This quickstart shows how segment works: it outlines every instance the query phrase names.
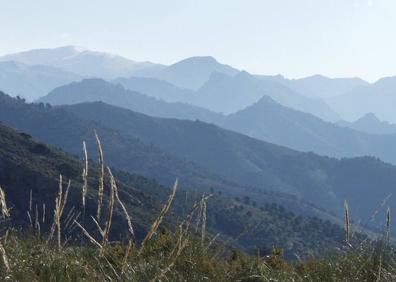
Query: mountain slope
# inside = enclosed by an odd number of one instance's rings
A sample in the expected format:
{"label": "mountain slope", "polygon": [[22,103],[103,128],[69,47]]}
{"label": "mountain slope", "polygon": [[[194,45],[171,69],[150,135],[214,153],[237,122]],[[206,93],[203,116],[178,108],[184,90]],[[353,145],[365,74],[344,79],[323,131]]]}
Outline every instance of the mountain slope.
{"label": "mountain slope", "polygon": [[386,77],[388,78],[383,78],[372,84],[356,88],[343,95],[328,99],[328,103],[333,109],[339,113],[342,118],[348,121],[353,121],[363,116],[368,113],[373,113],[382,120],[385,120],[389,122],[396,123],[396,115],[394,110],[394,106],[396,103],[396,97],[395,93],[396,85],[396,77]]}
{"label": "mountain slope", "polygon": [[143,77],[132,77],[128,78],[118,78],[110,82],[117,84],[121,84],[125,89],[131,90],[137,92],[169,102],[185,102],[189,101],[194,93],[192,90],[177,87],[170,83],[165,81],[153,78]]}
{"label": "mountain slope", "polygon": [[[369,155],[378,157],[387,162],[396,163],[396,154],[394,144],[396,135],[382,136],[367,134],[350,129],[341,127],[324,121],[312,115],[285,107],[265,96],[253,105],[236,113],[225,116],[192,105],[177,103],[168,103],[134,92],[125,90],[121,86],[117,86],[102,80],[84,80],[84,81],[64,86],[56,89],[47,96],[39,100],[40,101],[57,105],[87,102],[100,101],[153,116],[194,120],[198,119],[207,122],[216,124],[222,127],[236,131],[261,140],[303,151],[312,151],[324,155],[339,157],[351,157]],[[230,101],[223,97],[222,101]]]}
{"label": "mountain slope", "polygon": [[31,65],[45,65],[54,67],[86,77],[94,77],[109,78],[109,79],[121,76],[131,76],[134,72],[143,70],[144,69],[162,69],[163,66],[147,62],[136,62],[119,56],[106,53],[88,50],[84,48],[72,46],[66,46],[62,47],[45,49],[36,49],[4,56],[0,57],[0,61],[12,60]]}
{"label": "mountain slope", "polygon": [[270,79],[258,79],[246,72],[241,72],[232,77],[222,74],[213,74],[207,83],[198,90],[192,103],[218,112],[231,113],[241,110],[255,103],[261,98],[266,95],[271,97],[276,101],[285,106],[315,115],[325,120],[334,121],[339,119],[337,115],[322,100],[307,98],[276,82]]}
{"label": "mountain slope", "polygon": [[95,158],[97,157],[95,141],[93,133],[95,129],[103,141],[108,164],[122,170],[141,174],[156,179],[165,185],[170,185],[179,176],[184,186],[194,188],[201,187],[217,187],[222,190],[225,186],[232,190],[234,186],[215,176],[206,170],[165,153],[151,144],[143,144],[140,140],[95,122],[89,122],[68,113],[63,110],[49,107],[42,104],[37,105],[25,103],[21,100],[14,99],[0,92],[0,120],[8,125],[32,135],[42,141],[61,148],[75,155],[80,155],[82,141],[86,140],[88,147],[89,154]]}
{"label": "mountain slope", "polygon": [[[0,186],[4,188],[8,205],[11,209],[11,219],[14,225],[28,227],[28,216],[30,197],[31,193],[33,209],[37,205],[37,215],[40,217],[41,231],[48,231],[52,222],[52,211],[58,190],[58,176],[61,172],[65,181],[72,180],[72,184],[65,213],[81,210],[81,166],[80,162],[61,151],[38,142],[25,133],[19,133],[0,124]],[[219,241],[231,238],[236,238],[233,246],[245,251],[252,251],[259,247],[265,255],[274,246],[283,248],[287,258],[294,258],[295,252],[301,256],[310,253],[323,254],[323,249],[342,246],[343,234],[342,228],[329,222],[315,218],[298,216],[275,204],[268,204],[258,207],[253,201],[241,201],[215,195],[208,201],[207,218],[206,222],[208,230],[214,234],[221,233]],[[120,196],[133,220],[133,225],[137,241],[141,241],[150,224],[159,213],[160,203],[165,200],[168,189],[159,185],[155,182],[137,175],[130,175],[114,171],[118,184]],[[199,195],[190,194],[188,201],[180,190],[176,197],[172,210],[165,219],[165,226],[174,229],[177,225],[176,216],[183,216]],[[96,228],[87,223],[91,221],[89,216],[96,213],[96,193],[97,167],[90,167],[89,191],[87,201],[85,220],[80,219],[88,230]],[[111,235],[117,240],[126,230],[126,223],[116,205],[113,219]],[[259,223],[258,227],[243,236],[238,236],[248,226],[253,226]],[[73,232],[62,222],[64,236]],[[46,217],[42,209],[44,203],[48,216]],[[31,212],[34,220],[35,215]],[[45,222],[41,221],[42,216]],[[309,236],[310,240],[305,240]]]}
{"label": "mountain slope", "polygon": [[353,122],[351,122],[341,121],[336,124],[344,127],[348,127],[353,129],[359,131],[372,134],[396,134],[396,125],[392,124],[388,122],[379,120],[373,113],[368,113],[357,120]]}
{"label": "mountain slope", "polygon": [[18,95],[30,101],[33,101],[43,96],[56,87],[71,83],[69,82],[80,80],[81,76],[52,67],[46,66],[33,66],[27,65],[13,61],[0,61],[0,88],[14,96]]}
{"label": "mountain slope", "polygon": [[385,136],[369,134],[338,126],[331,123],[325,122],[311,115],[283,107],[268,97],[263,97],[259,102],[239,112],[229,115],[221,124],[222,126],[245,134],[252,137],[296,149],[302,151],[312,151],[324,155],[339,157],[349,157],[369,155],[379,157],[383,160],[389,162],[396,163],[396,151],[393,144],[396,142],[396,135],[389,135]]}
{"label": "mountain slope", "polygon": [[[244,186],[244,193],[260,203],[268,196],[260,194],[266,190],[281,191],[293,194],[326,209],[336,212],[341,212],[343,199],[347,199],[350,203],[352,214],[356,213],[360,219],[369,218],[376,205],[392,193],[393,181],[396,181],[396,168],[377,159],[365,157],[361,158],[340,160],[323,157],[310,153],[302,153],[260,141],[204,123],[154,118],[111,106],[101,103],[84,104],[61,107],[65,110],[88,120],[93,120],[122,131],[147,143],[151,143],[174,155],[185,158],[208,168],[218,174]],[[391,198],[389,205],[395,205],[396,201]],[[356,194],[365,196],[356,198]]]}
{"label": "mountain slope", "polygon": [[[11,210],[11,222],[17,226],[27,226],[29,221],[27,214],[30,204],[30,193],[32,197],[32,208],[37,210],[42,231],[48,231],[51,226],[55,201],[59,188],[59,174],[62,174],[64,182],[64,189],[66,189],[67,183],[71,179],[71,187],[65,212],[66,214],[75,210],[82,210],[81,191],[82,183],[81,176],[82,166],[79,161],[59,150],[36,141],[29,135],[25,133],[19,133],[5,126],[0,123],[0,186],[5,190],[7,204]],[[157,184],[148,181],[137,175],[122,176],[126,182],[118,181],[121,196],[126,203],[130,212],[135,214],[134,225],[137,239],[141,240],[149,225],[160,209],[160,198],[155,194],[149,194]],[[90,215],[96,214],[96,206],[97,166],[89,168],[90,174],[86,208],[86,222],[90,221]],[[114,216],[115,230],[119,239],[120,231],[126,228],[120,228],[121,224],[125,224],[120,211],[116,210]],[[66,236],[71,230],[64,228],[63,232]],[[34,211],[30,211],[31,216],[34,217]],[[44,204],[47,212],[45,216]],[[118,177],[118,172],[114,172]],[[138,185],[138,189],[133,187]],[[86,225],[91,228],[91,224]],[[43,216],[43,222],[40,221]]]}
{"label": "mountain slope", "polygon": [[37,101],[40,102],[49,103],[53,105],[74,104],[84,102],[102,101],[106,103],[126,108],[144,113],[149,115],[161,117],[168,117],[193,120],[197,119],[204,120],[218,120],[221,116],[205,109],[187,104],[179,103],[168,103],[133,91],[127,90],[120,85],[115,85],[100,79],[85,79],[80,82],[71,84],[57,88],[52,91],[46,96]]}
{"label": "mountain slope", "polygon": [[297,79],[287,79],[280,75],[276,76],[258,76],[265,78],[271,78],[281,83],[299,93],[302,95],[313,98],[319,98],[324,99],[339,96],[345,94],[354,89],[360,87],[369,85],[369,83],[359,78],[330,78],[320,75],[315,75],[303,78]]}
{"label": "mountain slope", "polygon": [[150,74],[146,74],[146,76],[157,78],[168,82],[182,88],[188,88],[186,89],[196,90],[204,84],[209,78],[212,73],[217,72],[229,75],[235,75],[238,71],[238,70],[227,65],[219,63],[212,57],[206,56],[196,57],[191,57],[164,68],[161,71]]}

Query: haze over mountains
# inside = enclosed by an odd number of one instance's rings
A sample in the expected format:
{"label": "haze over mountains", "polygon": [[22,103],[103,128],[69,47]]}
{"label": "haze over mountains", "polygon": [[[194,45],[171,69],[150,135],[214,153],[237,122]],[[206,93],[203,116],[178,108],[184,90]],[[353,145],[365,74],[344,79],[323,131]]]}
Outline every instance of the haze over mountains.
{"label": "haze over mountains", "polygon": [[329,105],[341,115],[345,119],[349,121],[353,121],[368,113],[374,113],[379,118],[396,124],[396,112],[393,107],[396,103],[396,77],[387,77],[379,80],[372,84],[356,88],[348,92],[344,95],[339,96],[328,99]]}
{"label": "haze over mountains", "polygon": [[[105,145],[106,159],[111,166],[129,173],[137,173],[156,180],[165,185],[171,185],[176,177],[180,177],[183,189],[204,192],[215,190],[229,197],[249,197],[261,205],[271,202],[288,206],[291,211],[304,215],[311,214],[337,223],[345,198],[349,201],[355,219],[364,219],[370,216],[375,206],[390,194],[396,177],[396,149],[396,126],[389,122],[396,118],[393,108],[396,102],[393,94],[396,88],[395,78],[384,78],[373,85],[358,78],[329,78],[319,75],[298,79],[288,79],[280,75],[273,76],[253,74],[219,62],[211,56],[195,56],[168,66],[149,62],[137,62],[118,56],[71,46],[52,49],[39,49],[0,57],[0,90],[14,97],[18,95],[33,103],[29,104],[21,99],[14,99],[2,93],[0,97],[0,121],[14,128],[28,133],[41,141],[61,148],[71,154],[80,155],[82,140],[88,140],[90,155],[95,156],[93,130],[97,131]],[[389,205],[396,208],[396,202],[390,198]],[[380,223],[376,222],[370,225],[378,229]],[[365,196],[357,199],[356,194]]]}
{"label": "haze over mountains", "polygon": [[[310,153],[302,153],[250,138],[243,135],[201,122],[154,118],[102,103],[90,103],[53,108],[40,105],[29,105],[20,100],[15,100],[3,94],[0,104],[0,119],[8,125],[28,133],[41,140],[60,147],[73,154],[79,154],[81,140],[87,140],[90,148],[95,147],[90,128],[96,129],[104,144],[108,163],[116,168],[149,176],[169,185],[178,173],[185,188],[194,188],[203,191],[211,187],[229,195],[247,196],[260,203],[275,201],[290,204],[289,208],[305,213],[303,205],[299,206],[288,198],[269,194],[269,191],[286,193],[326,210],[340,214],[343,200],[347,198],[351,205],[351,210],[356,217],[364,219],[369,217],[376,204],[389,195],[393,188],[392,184],[396,179],[396,168],[373,158],[362,158],[338,160],[320,156]],[[355,197],[357,190],[368,196],[363,199]],[[377,188],[377,179],[381,179],[382,184]],[[393,206],[393,199],[388,203]],[[321,213],[316,208],[316,215]],[[95,156],[94,151],[89,154]]]}
{"label": "haze over mountains", "polygon": [[218,114],[202,108],[183,103],[169,103],[140,94],[102,80],[90,79],[57,88],[48,95],[40,99],[40,102],[49,103],[53,105],[68,105],[89,102],[101,101],[113,105],[125,108],[152,116],[193,120],[199,120],[215,124],[224,128],[230,129],[258,139],[302,151],[312,151],[322,155],[337,157],[349,157],[369,155],[379,157],[385,161],[396,163],[396,151],[393,145],[396,140],[396,135],[381,135],[365,133],[371,129],[357,131],[353,126],[339,126],[322,120],[310,114],[288,108],[276,102],[270,96],[265,96],[256,103],[238,112],[227,115]]}
{"label": "haze over mountains", "polygon": [[15,61],[30,65],[43,65],[55,67],[65,71],[72,72],[84,77],[101,77],[109,79],[121,76],[130,76],[139,71],[145,69],[157,68],[161,69],[163,66],[145,62],[136,62],[117,55],[110,54],[102,52],[92,51],[81,47],[71,46],[66,46],[52,49],[37,49],[4,56],[0,57],[0,61]]}
{"label": "haze over mountains", "polygon": [[[85,78],[103,78],[121,84],[126,88],[171,102],[182,102],[204,107],[215,112],[233,113],[251,105],[266,94],[285,106],[315,115],[324,120],[334,122],[344,119],[350,121],[355,120],[372,111],[379,119],[396,122],[392,107],[394,83],[392,78],[386,78],[370,84],[358,78],[329,78],[319,75],[298,79],[288,79],[282,76],[253,75],[216,61],[213,57],[199,56],[188,58],[169,66],[148,62],[138,62],[119,56],[72,46],[51,49],[38,49],[7,55],[0,57],[2,64],[2,75],[0,81],[0,88],[14,96],[19,95],[31,101],[40,98],[56,87]],[[19,62],[18,66],[11,64],[6,61]],[[32,91],[28,92],[29,85],[32,85]],[[42,82],[38,83],[38,75]],[[37,70],[38,65],[42,66]]]}
{"label": "haze over mountains", "polygon": [[353,90],[358,87],[365,86],[369,85],[369,83],[359,78],[330,78],[320,75],[315,75],[303,78],[297,79],[288,79],[280,75],[275,76],[259,76],[260,78],[273,79],[285,85],[299,93],[308,97],[316,98],[320,98],[324,99],[343,95]]}
{"label": "haze over mountains", "polygon": [[33,101],[46,94],[57,86],[70,83],[77,80],[81,80],[82,77],[74,73],[67,72],[60,69],[49,66],[39,65],[26,65],[26,64],[14,61],[0,61],[0,86],[2,90],[13,94],[13,96],[20,96],[30,101]]}
{"label": "haze over mountains", "polygon": [[358,131],[364,132],[372,134],[396,134],[396,125],[388,122],[386,121],[381,121],[376,115],[372,113],[368,113],[357,120],[353,122],[341,121],[340,120],[337,124],[343,127],[348,127],[354,129]]}

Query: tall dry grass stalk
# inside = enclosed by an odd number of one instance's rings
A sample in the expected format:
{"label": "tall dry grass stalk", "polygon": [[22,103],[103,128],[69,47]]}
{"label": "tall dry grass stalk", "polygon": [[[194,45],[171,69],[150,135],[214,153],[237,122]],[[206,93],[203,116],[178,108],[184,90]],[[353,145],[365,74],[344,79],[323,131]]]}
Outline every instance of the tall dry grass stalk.
{"label": "tall dry grass stalk", "polygon": [[32,210],[32,189],[30,190],[29,199],[29,211],[31,214]]}
{"label": "tall dry grass stalk", "polygon": [[98,221],[100,220],[102,207],[103,203],[104,189],[104,162],[103,151],[102,147],[101,142],[96,132],[95,131],[95,136],[98,148],[98,158],[99,174],[98,193],[98,200],[97,213],[97,217]]}
{"label": "tall dry grass stalk", "polygon": [[387,210],[386,221],[386,226],[387,230],[386,235],[387,241],[389,242],[391,238],[391,210],[389,206]]}
{"label": "tall dry grass stalk", "polygon": [[113,212],[114,208],[115,194],[115,186],[116,186],[114,177],[111,177],[110,181],[111,187],[109,202],[108,207],[108,213],[107,218],[103,232],[102,245],[101,254],[103,254],[104,249],[108,243],[109,235],[112,222]]}
{"label": "tall dry grass stalk", "polygon": [[83,140],[83,153],[84,155],[83,160],[84,164],[82,176],[83,180],[82,195],[82,201],[84,213],[84,217],[85,217],[86,199],[86,197],[88,189],[88,174],[89,170],[88,157],[87,149],[85,140],[84,142]]}
{"label": "tall dry grass stalk", "polygon": [[143,241],[141,247],[139,251],[139,256],[142,252],[147,242],[153,237],[161,223],[162,223],[163,219],[168,212],[171,206],[175,196],[177,190],[178,184],[178,179],[176,179],[171,194],[170,194],[166,203],[162,209],[159,216],[153,223],[149,231]]}
{"label": "tall dry grass stalk", "polygon": [[348,205],[346,199],[344,202],[344,227],[345,237],[345,241],[349,246],[350,238],[350,223],[349,210]]}
{"label": "tall dry grass stalk", "polygon": [[3,189],[0,186],[0,198],[1,212],[2,216],[4,219],[10,217],[10,215],[9,210],[7,206],[5,193]]}
{"label": "tall dry grass stalk", "polygon": [[202,219],[201,234],[201,246],[204,247],[205,238],[206,232],[206,215],[207,217],[206,212],[207,206],[206,201],[203,201]]}
{"label": "tall dry grass stalk", "polygon": [[57,237],[58,249],[60,250],[62,246],[61,243],[61,218],[65,208],[67,201],[69,192],[71,185],[71,181],[69,180],[65,193],[63,193],[63,178],[61,174],[59,177],[59,188],[58,195],[55,200],[54,219],[50,234],[48,241],[52,239],[54,235],[55,229],[57,232]]}
{"label": "tall dry grass stalk", "polygon": [[0,241],[0,254],[2,258],[4,266],[5,266],[7,272],[10,272],[11,271],[9,261],[4,247]]}
{"label": "tall dry grass stalk", "polygon": [[111,180],[114,185],[114,190],[116,199],[119,204],[120,205],[125,217],[127,221],[128,226],[128,230],[133,239],[134,235],[135,237],[134,232],[133,226],[132,224],[132,220],[125,206],[121,200],[118,193],[118,187],[115,179],[110,168],[108,167],[107,167],[109,174],[112,180]]}
{"label": "tall dry grass stalk", "polygon": [[38,237],[40,237],[41,229],[41,227],[39,221],[39,216],[38,207],[36,203],[35,208],[35,223],[34,225],[37,232]]}
{"label": "tall dry grass stalk", "polygon": [[46,215],[46,207],[45,203],[43,203],[42,212],[42,223],[45,223]]}

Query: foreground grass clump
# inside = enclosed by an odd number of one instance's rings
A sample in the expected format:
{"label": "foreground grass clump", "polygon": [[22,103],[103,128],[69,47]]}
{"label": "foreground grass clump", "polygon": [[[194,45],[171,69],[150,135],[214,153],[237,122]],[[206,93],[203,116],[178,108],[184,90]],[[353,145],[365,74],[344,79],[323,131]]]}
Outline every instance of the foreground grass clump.
{"label": "foreground grass clump", "polygon": [[218,249],[213,248],[209,250],[192,237],[184,238],[185,243],[180,252],[180,234],[174,233],[162,232],[150,241],[142,252],[136,245],[129,247],[120,243],[114,243],[104,248],[102,257],[99,250],[89,245],[72,245],[66,246],[59,250],[56,245],[50,244],[35,235],[20,237],[12,232],[2,239],[9,266],[9,270],[5,267],[4,262],[0,263],[0,281],[11,281],[396,281],[396,256],[392,249],[384,243],[379,242],[374,245],[367,245],[343,251],[337,251],[323,259],[311,260],[289,263],[283,260],[281,251],[275,249],[272,255],[267,257],[251,256],[238,252],[234,252],[230,255],[218,257]]}

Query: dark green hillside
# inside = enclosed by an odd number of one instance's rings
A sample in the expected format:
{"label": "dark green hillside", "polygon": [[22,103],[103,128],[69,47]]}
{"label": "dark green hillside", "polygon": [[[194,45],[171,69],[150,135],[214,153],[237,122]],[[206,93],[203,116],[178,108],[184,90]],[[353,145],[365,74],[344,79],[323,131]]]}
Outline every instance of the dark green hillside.
{"label": "dark green hillside", "polygon": [[180,177],[183,185],[190,188],[211,187],[218,189],[235,189],[236,186],[225,181],[198,166],[168,154],[151,144],[145,144],[137,139],[96,122],[87,121],[63,110],[43,105],[26,104],[23,100],[14,99],[0,92],[0,121],[18,130],[31,134],[37,139],[60,148],[76,156],[81,156],[82,141],[86,140],[89,153],[93,158],[97,159],[94,130],[101,136],[109,165],[114,166],[119,169],[144,175],[159,180],[162,184],[171,185],[176,177]]}
{"label": "dark green hillside", "polygon": [[[82,167],[79,161],[63,152],[33,140],[29,134],[19,133],[0,124],[0,185],[5,191],[8,204],[11,209],[11,217],[13,224],[25,226],[29,223],[27,214],[30,204],[30,193],[32,193],[32,209],[30,213],[33,218],[37,207],[42,228],[48,228],[52,222],[54,203],[59,188],[59,173],[64,177],[64,190],[70,178],[72,186],[70,192],[68,210],[72,208],[82,211],[82,202],[81,197],[82,181],[81,177]],[[153,189],[159,189],[158,185],[141,177],[130,175],[126,184],[120,182],[119,184],[123,200],[127,202],[131,212],[136,215],[135,226],[137,237],[141,238],[151,221],[156,215],[160,207],[159,198],[149,194]],[[90,167],[90,174],[88,200],[86,208],[86,220],[90,220],[88,216],[96,214],[96,200],[93,199],[97,192],[97,167]],[[121,219],[120,212],[116,212],[116,221]],[[45,221],[41,222],[41,217],[45,215]],[[139,189],[134,189],[135,185],[139,185]],[[45,204],[46,215],[42,205]],[[114,231],[120,232],[120,227]],[[165,192],[169,189],[161,188]],[[115,224],[120,226],[121,222]]]}
{"label": "dark green hillside", "polygon": [[[294,252],[303,255],[308,253],[321,254],[327,248],[339,246],[343,240],[343,230],[337,225],[314,218],[299,216],[275,204],[260,205],[246,197],[242,199],[232,199],[215,195],[208,201],[207,220],[208,230],[214,234],[221,233],[220,240],[231,240],[229,245],[242,250],[252,251],[257,248],[261,249],[263,253],[269,252],[274,245],[284,249],[288,258],[293,258]],[[40,220],[43,213],[42,204],[46,205],[47,217],[41,228],[48,227],[52,222],[52,214],[54,200],[58,191],[58,174],[62,173],[65,180],[72,179],[71,193],[69,199],[69,209],[74,207],[76,211],[81,210],[81,164],[77,160],[58,150],[35,141],[28,135],[24,133],[19,133],[0,124],[0,185],[5,190],[8,204],[11,208],[12,214],[11,218],[14,224],[25,226],[29,223],[27,213],[29,209],[30,191],[33,195],[31,216],[35,216],[35,208],[37,204]],[[158,213],[161,204],[165,199],[169,190],[155,182],[136,175],[131,175],[119,172],[115,176],[119,179],[120,195],[131,213],[138,240],[142,238],[148,227]],[[188,193],[180,191],[176,198],[173,211],[166,225],[173,229],[177,216],[185,216],[187,212],[200,197],[200,193]],[[90,188],[85,221],[90,222],[89,216],[96,213],[96,187],[97,171],[96,167],[91,167]],[[125,221],[120,214],[117,210],[113,225],[114,236],[119,236],[125,229]],[[242,234],[243,236],[235,241],[231,238],[236,238]]]}

